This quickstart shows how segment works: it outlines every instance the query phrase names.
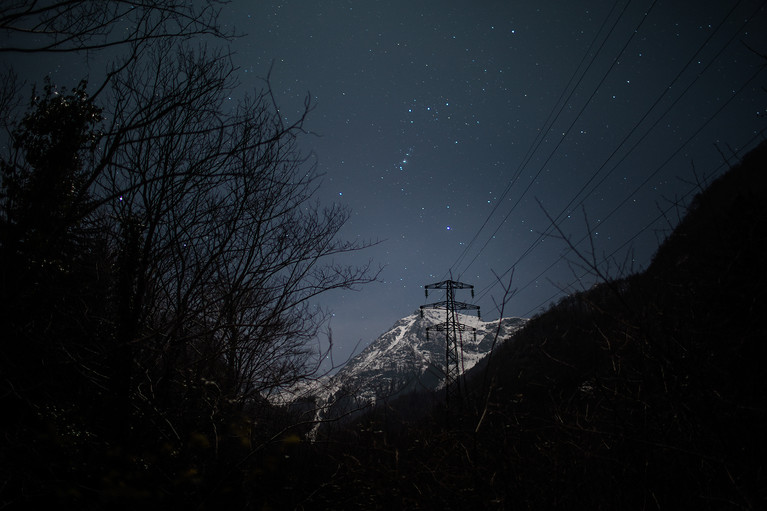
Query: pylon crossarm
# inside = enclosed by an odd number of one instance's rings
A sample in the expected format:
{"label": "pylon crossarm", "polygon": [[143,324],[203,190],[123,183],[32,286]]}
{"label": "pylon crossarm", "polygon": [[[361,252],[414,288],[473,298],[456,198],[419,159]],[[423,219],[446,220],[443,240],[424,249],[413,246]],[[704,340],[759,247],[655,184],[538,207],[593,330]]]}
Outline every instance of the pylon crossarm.
{"label": "pylon crossarm", "polygon": [[[453,324],[449,325],[445,323],[440,323],[427,327],[432,330],[438,331],[453,330]],[[462,323],[457,323],[454,325],[456,330],[467,331],[474,328]]]}
{"label": "pylon crossarm", "polygon": [[427,309],[444,309],[448,308],[448,302],[446,301],[440,301],[442,302],[437,302],[420,306],[420,310]]}
{"label": "pylon crossarm", "polygon": [[463,302],[453,302],[451,307],[451,302],[445,301],[441,301],[420,306],[420,310],[427,309],[445,309],[452,308],[457,311],[460,310],[479,310],[480,306],[472,304],[468,304]]}
{"label": "pylon crossarm", "polygon": [[454,302],[454,306],[455,310],[479,310],[480,306],[472,304],[468,304],[463,302]]}
{"label": "pylon crossarm", "polygon": [[426,285],[424,289],[446,289],[449,287],[456,289],[473,289],[474,286],[469,284],[464,283],[450,280],[446,280],[440,282]]}

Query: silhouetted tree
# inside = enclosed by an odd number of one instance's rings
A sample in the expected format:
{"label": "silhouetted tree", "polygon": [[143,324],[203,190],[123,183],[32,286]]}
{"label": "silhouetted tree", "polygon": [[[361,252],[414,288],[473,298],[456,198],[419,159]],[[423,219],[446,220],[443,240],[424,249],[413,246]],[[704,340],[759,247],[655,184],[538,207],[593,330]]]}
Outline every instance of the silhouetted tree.
{"label": "silhouetted tree", "polygon": [[[44,336],[61,344],[60,332],[65,323],[71,329],[72,300],[63,300],[65,291],[71,291],[70,297],[76,299],[84,288],[76,277],[82,270],[83,257],[94,248],[91,243],[93,239],[83,221],[83,214],[91,199],[85,185],[84,173],[95,150],[100,135],[97,126],[101,120],[101,109],[89,102],[84,81],[71,91],[58,90],[47,80],[41,95],[33,94],[28,113],[22,117],[11,134],[11,153],[0,160],[0,176],[2,183],[0,218],[0,256],[3,302],[2,315],[9,335],[6,348],[15,353],[20,350],[43,358],[51,355],[52,342],[43,341]],[[8,360],[8,367],[27,367]],[[42,375],[33,370],[29,375],[34,379]]]}
{"label": "silhouetted tree", "polygon": [[329,256],[357,250],[365,246],[336,239],[349,213],[338,206],[322,207],[311,199],[318,185],[316,172],[295,148],[310,104],[297,122],[285,126],[267,88],[231,106],[233,68],[226,54],[210,54],[203,50],[159,48],[150,60],[131,66],[113,82],[112,124],[103,141],[104,151],[113,153],[93,182],[102,199],[97,208],[114,220],[108,232],[112,243],[135,255],[125,260],[120,275],[131,275],[122,293],[133,296],[121,315],[121,331],[143,340],[133,346],[147,385],[169,397],[204,378],[220,400],[244,402],[313,373],[319,360],[307,343],[316,336],[326,314],[311,300],[329,289],[350,287],[370,280],[369,267],[347,267],[324,263]]}
{"label": "silhouetted tree", "polygon": [[[311,103],[291,124],[281,115],[268,82],[250,95],[237,95],[233,64],[227,51],[192,47],[180,35],[215,33],[215,17],[200,21],[207,10],[191,12],[181,4],[157,2],[137,5],[136,31],[121,39],[114,30],[132,18],[117,19],[128,3],[58,2],[39,7],[10,4],[0,10],[0,31],[25,27],[56,32],[49,45],[4,48],[8,51],[79,51],[123,44],[130,48],[91,97],[84,81],[69,91],[46,80],[42,93],[34,93],[27,112],[11,120],[6,153],[0,157],[0,270],[3,326],[2,393],[12,403],[1,452],[3,478],[29,495],[81,494],[85,488],[107,500],[117,488],[134,488],[137,500],[180,492],[199,495],[202,486],[220,487],[215,466],[230,466],[221,473],[231,478],[235,461],[256,460],[260,420],[274,415],[266,400],[273,392],[315,373],[323,356],[314,344],[328,313],[315,299],[331,289],[354,287],[377,278],[370,265],[339,265],[333,257],[365,248],[369,244],[343,241],[337,237],[349,214],[336,204],[324,208],[314,198],[321,179],[312,161],[297,149]],[[93,16],[79,24],[67,17],[79,12]],[[4,490],[0,489],[1,502],[16,502]],[[63,11],[65,19],[48,18]],[[206,466],[204,482],[197,474]],[[106,465],[109,478],[98,472]]]}

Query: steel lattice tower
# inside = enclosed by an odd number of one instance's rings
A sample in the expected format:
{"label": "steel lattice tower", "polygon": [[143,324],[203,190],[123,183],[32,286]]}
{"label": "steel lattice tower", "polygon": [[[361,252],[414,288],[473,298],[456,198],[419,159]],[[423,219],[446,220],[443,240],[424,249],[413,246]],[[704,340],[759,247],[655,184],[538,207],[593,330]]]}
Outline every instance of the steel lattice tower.
{"label": "steel lattice tower", "polygon": [[[479,306],[455,301],[455,293],[456,289],[470,289],[472,298],[474,297],[473,285],[451,280],[446,280],[441,282],[425,285],[425,292],[427,299],[429,289],[445,289],[445,300],[424,305],[420,307],[422,318],[424,309],[441,309],[446,311],[445,322],[426,329],[427,340],[431,329],[445,332],[446,365],[445,372],[446,406],[449,407],[451,400],[461,402],[462,392],[461,376],[463,372],[463,350],[461,332],[467,331],[470,327],[458,321],[457,311],[464,310],[477,310],[479,318]],[[476,337],[476,329],[472,329]]]}

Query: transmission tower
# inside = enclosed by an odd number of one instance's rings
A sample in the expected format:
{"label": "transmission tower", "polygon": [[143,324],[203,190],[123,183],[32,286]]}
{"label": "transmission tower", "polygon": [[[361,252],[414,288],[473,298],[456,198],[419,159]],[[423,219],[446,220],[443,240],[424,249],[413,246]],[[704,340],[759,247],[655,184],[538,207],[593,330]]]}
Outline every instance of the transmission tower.
{"label": "transmission tower", "polygon": [[[445,348],[446,358],[445,375],[446,405],[449,409],[451,401],[460,402],[462,397],[463,352],[462,333],[470,329],[467,325],[459,322],[457,316],[457,311],[464,310],[476,310],[479,318],[479,306],[455,301],[455,293],[456,289],[470,289],[472,298],[474,297],[473,285],[451,280],[446,280],[441,282],[425,285],[425,295],[428,299],[429,289],[445,289],[445,300],[424,305],[420,307],[421,317],[424,309],[436,309],[445,310],[445,322],[426,328],[427,340],[431,329],[445,333]],[[472,329],[476,342],[476,329]]]}

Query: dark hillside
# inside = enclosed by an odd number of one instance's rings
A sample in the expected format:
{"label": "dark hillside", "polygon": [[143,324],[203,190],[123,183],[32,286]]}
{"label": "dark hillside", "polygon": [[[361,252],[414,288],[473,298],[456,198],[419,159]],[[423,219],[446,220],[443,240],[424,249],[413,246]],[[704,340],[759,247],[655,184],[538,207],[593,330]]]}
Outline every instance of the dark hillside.
{"label": "dark hillside", "polygon": [[446,420],[436,412],[432,419],[411,426],[407,435],[396,437],[374,419],[345,434],[343,453],[328,448],[338,467],[334,477],[310,499],[318,507],[333,502],[335,508],[500,509],[584,508],[593,509],[764,509],[767,504],[767,374],[764,368],[767,361],[764,249],[767,244],[767,146],[765,142],[695,199],[688,214],[659,250],[648,271],[565,298],[559,304],[534,319],[495,354],[488,375],[477,374],[472,402]]}

